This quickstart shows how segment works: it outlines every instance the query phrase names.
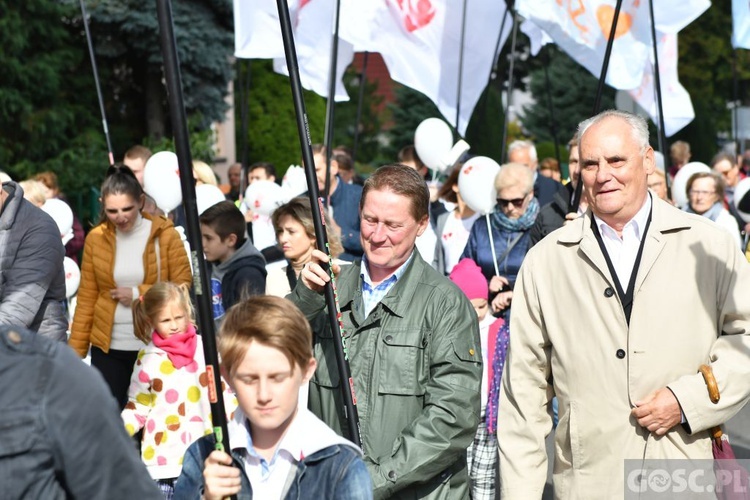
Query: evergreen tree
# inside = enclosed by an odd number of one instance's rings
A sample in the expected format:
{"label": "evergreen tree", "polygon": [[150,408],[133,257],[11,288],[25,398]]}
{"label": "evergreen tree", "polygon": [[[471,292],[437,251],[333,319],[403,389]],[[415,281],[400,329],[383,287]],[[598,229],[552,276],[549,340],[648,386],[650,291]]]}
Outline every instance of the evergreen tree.
{"label": "evergreen tree", "polygon": [[[115,148],[121,153],[147,135],[159,140],[170,132],[166,91],[163,84],[162,58],[156,3],[137,0],[102,0],[89,9],[91,29],[103,86],[117,144]],[[201,128],[206,129],[213,121],[222,121],[228,106],[225,101],[229,83],[232,77],[230,60],[233,49],[233,25],[232,4],[230,0],[185,0],[172,3],[174,28],[182,79],[184,102],[187,114],[198,117]]]}
{"label": "evergreen tree", "polygon": [[[374,168],[389,161],[381,152],[381,132],[382,124],[387,120],[387,116],[379,116],[375,110],[381,103],[383,98],[374,94],[378,83],[366,80],[362,106],[362,115],[358,125],[359,131],[356,159],[358,164],[367,164],[369,168]],[[344,83],[350,98],[349,102],[336,103],[334,118],[334,146],[343,145],[353,149],[354,143],[355,129],[357,125],[357,109],[361,82],[359,73],[351,66],[344,75]]]}
{"label": "evergreen tree", "polygon": [[[550,120],[550,102],[544,68],[537,69],[531,72],[529,88],[534,99],[534,103],[523,107],[522,121],[524,126],[534,137],[535,141],[552,141],[552,126],[556,127],[559,144],[566,144],[574,133],[579,122],[591,116],[599,80],[574,61],[566,54],[554,46],[548,45],[540,52],[541,60],[548,60],[549,85],[554,121]],[[601,103],[601,110],[614,108],[614,89],[605,85]]]}
{"label": "evergreen tree", "polygon": [[387,105],[392,117],[393,126],[387,131],[388,145],[382,149],[388,162],[396,161],[398,152],[405,146],[414,144],[414,133],[417,127],[423,120],[433,117],[439,118],[445,121],[435,104],[428,98],[421,93],[408,87],[394,83],[395,89],[395,102]]}
{"label": "evergreen tree", "polygon": [[[250,164],[259,161],[266,161],[275,164],[278,174],[283,175],[289,165],[301,165],[301,156],[300,143],[290,85],[289,78],[274,72],[271,60],[242,60],[237,67],[237,73],[250,71],[250,87],[248,109],[248,127],[246,139],[249,153],[248,160]],[[303,93],[312,143],[322,143],[324,135],[325,115],[325,99],[306,89]],[[241,128],[242,104],[238,102],[235,112],[238,129],[237,150],[240,158],[244,142]]]}

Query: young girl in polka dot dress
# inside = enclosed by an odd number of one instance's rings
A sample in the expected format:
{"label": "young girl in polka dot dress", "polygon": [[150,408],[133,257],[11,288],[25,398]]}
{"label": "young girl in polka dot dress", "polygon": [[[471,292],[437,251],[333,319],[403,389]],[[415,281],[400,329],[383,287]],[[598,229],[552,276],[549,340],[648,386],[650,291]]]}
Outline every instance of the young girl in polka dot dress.
{"label": "young girl in polka dot dress", "polygon": [[[192,307],[186,285],[179,286],[168,282],[162,282],[154,285],[132,305],[136,337],[148,344],[138,354],[128,393],[128,402],[121,414],[128,432],[133,435],[143,428],[141,448],[142,459],[152,477],[159,485],[167,500],[172,498],[174,480],[180,475],[184,453],[191,443],[211,431],[211,422],[206,373],[202,343],[195,330]],[[225,390],[224,399],[228,416],[236,409],[236,398]]]}

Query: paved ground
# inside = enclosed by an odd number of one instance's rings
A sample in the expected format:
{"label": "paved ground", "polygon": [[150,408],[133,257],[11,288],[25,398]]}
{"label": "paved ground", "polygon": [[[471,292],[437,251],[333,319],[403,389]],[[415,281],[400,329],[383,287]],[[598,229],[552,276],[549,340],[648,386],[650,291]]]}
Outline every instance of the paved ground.
{"label": "paved ground", "polygon": [[[735,417],[726,424],[726,432],[730,438],[730,442],[738,459],[750,459],[750,403],[745,408],[738,413]],[[543,498],[545,500],[553,500],[551,477],[551,459],[548,474],[548,479]],[[551,433],[547,440],[547,447],[548,457],[553,457],[553,442]]]}

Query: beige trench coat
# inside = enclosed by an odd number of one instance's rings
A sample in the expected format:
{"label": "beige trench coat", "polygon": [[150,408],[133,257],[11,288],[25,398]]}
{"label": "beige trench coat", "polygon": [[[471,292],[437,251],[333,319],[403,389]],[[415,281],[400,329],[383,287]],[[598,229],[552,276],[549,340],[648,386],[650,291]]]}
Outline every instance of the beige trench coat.
{"label": "beige trench coat", "polygon": [[[527,254],[515,290],[510,327],[510,349],[500,399],[498,430],[503,498],[540,498],[547,472],[544,438],[553,425],[547,404],[554,394],[559,398],[559,422],[555,436],[554,488],[556,498],[622,498],[624,493],[624,459],[683,458],[712,458],[711,443],[706,429],[729,420],[748,401],[750,387],[750,266],[727,232],[705,218],[684,213],[657,199],[653,203],[652,216],[636,281],[629,328],[618,295],[605,260],[591,228],[591,213],[546,237]],[[661,438],[653,436],[629,415],[634,402],[667,385],[680,402],[689,427],[678,425]],[[710,403],[698,366],[711,362],[722,395],[718,405]]]}

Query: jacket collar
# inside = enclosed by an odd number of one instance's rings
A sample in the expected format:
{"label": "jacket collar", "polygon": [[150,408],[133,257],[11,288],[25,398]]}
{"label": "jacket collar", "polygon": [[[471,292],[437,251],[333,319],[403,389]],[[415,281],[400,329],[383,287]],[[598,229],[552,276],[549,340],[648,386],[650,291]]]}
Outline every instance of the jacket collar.
{"label": "jacket collar", "polygon": [[[661,252],[666,244],[668,235],[672,233],[691,229],[694,224],[691,217],[659,198],[652,196],[652,218],[646,241],[634,289],[638,290]],[[610,278],[606,262],[591,227],[592,213],[590,207],[584,215],[561,231],[558,237],[557,242],[566,246],[579,245],[582,252],[604,275]]]}
{"label": "jacket collar", "polygon": [[[399,317],[404,317],[407,313],[412,297],[415,293],[420,281],[419,279],[409,278],[413,275],[417,277],[421,276],[426,265],[417,248],[415,247],[412,257],[403,274],[380,303],[385,307],[393,314]],[[359,296],[361,296],[362,283],[362,279],[359,274],[360,266],[359,260],[352,264],[352,272],[356,273],[357,278],[353,280],[342,280],[336,284],[340,284],[340,288],[341,296],[352,298],[346,305],[354,309],[351,303]],[[345,304],[341,304],[342,311],[345,308]],[[373,312],[377,311],[377,307]]]}

